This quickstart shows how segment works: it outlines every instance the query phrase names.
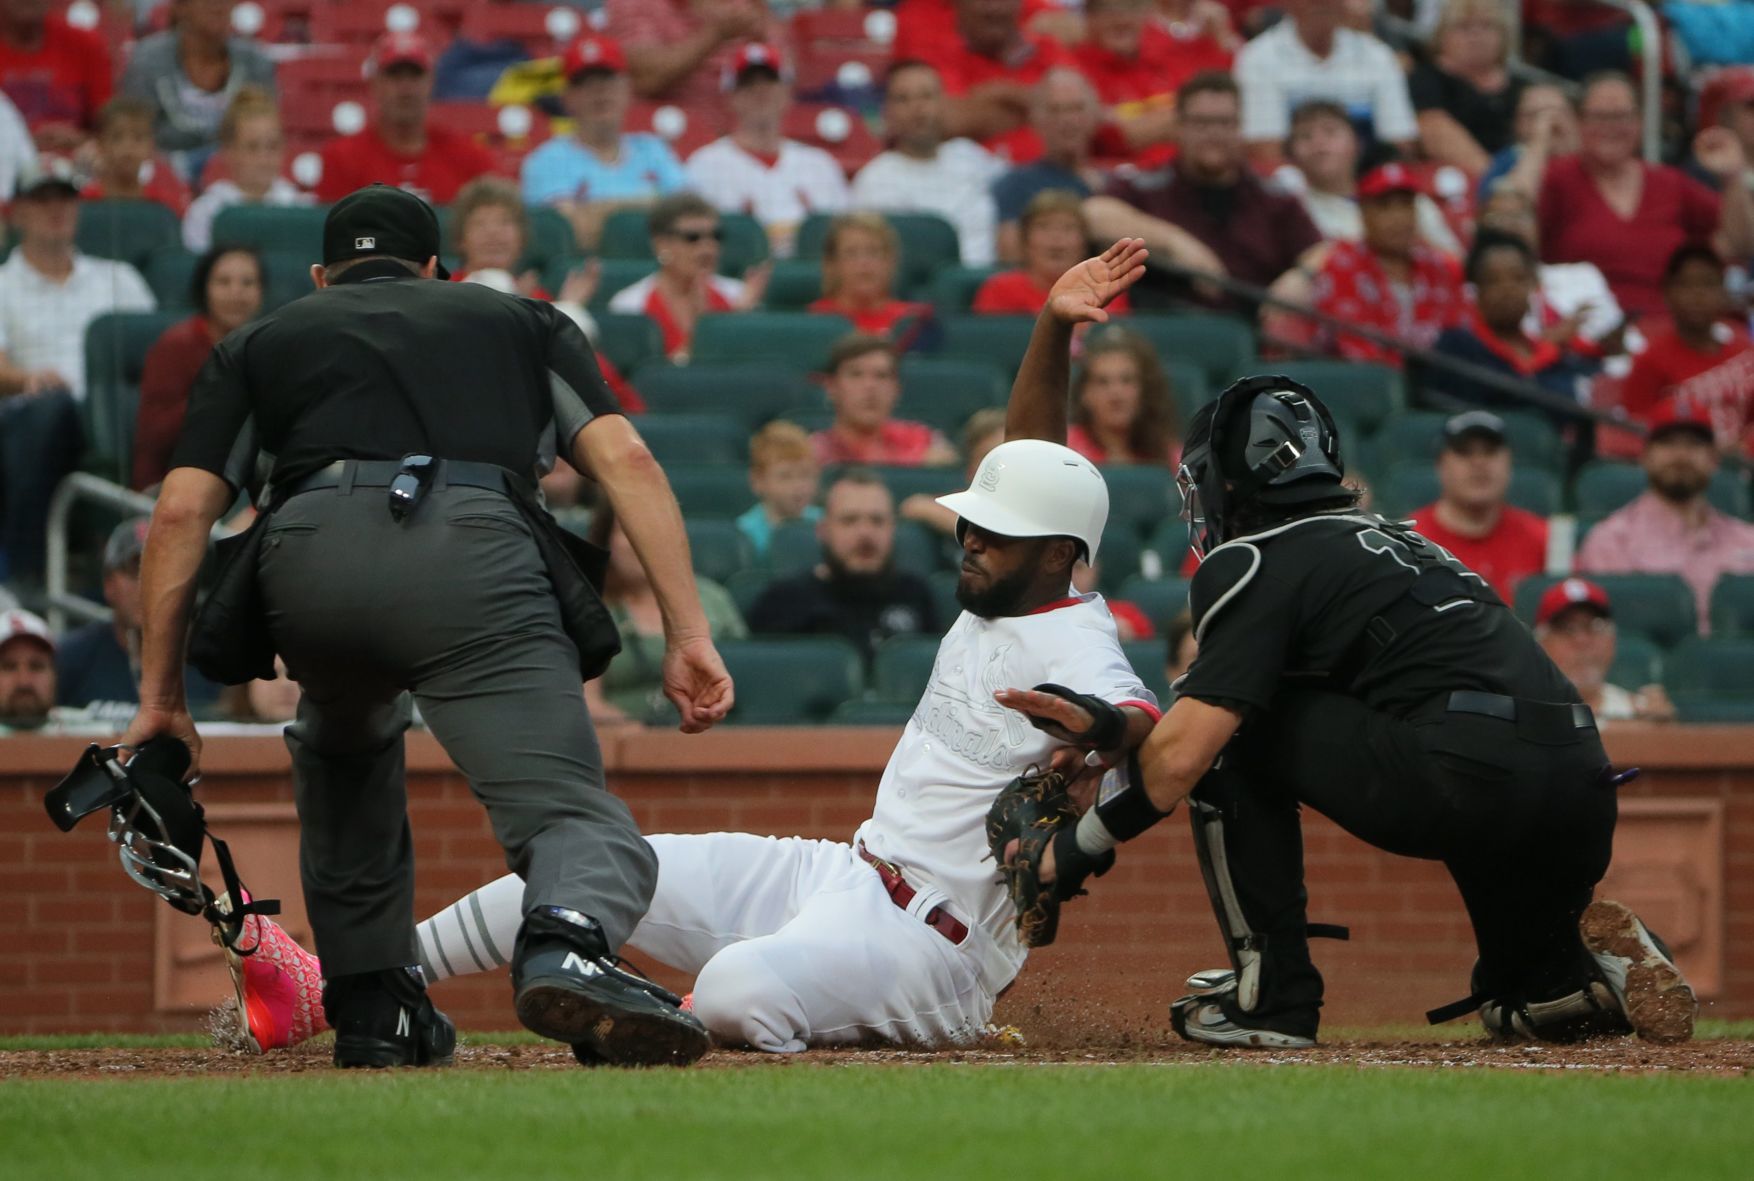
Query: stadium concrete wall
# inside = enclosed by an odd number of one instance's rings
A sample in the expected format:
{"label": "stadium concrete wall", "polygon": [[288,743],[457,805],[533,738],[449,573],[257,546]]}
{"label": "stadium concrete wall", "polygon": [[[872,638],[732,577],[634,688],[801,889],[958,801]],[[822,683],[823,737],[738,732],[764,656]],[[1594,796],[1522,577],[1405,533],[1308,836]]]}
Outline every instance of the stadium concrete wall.
{"label": "stadium concrete wall", "polygon": [[[26,737],[0,744],[0,1033],[188,1031],[226,991],[224,973],[204,923],[176,912],[123,877],[98,817],[66,836],[49,824],[40,800],[84,748],[79,739]],[[1645,767],[1644,777],[1625,789],[1615,860],[1603,891],[1628,901],[1672,941],[1712,1016],[1754,1018],[1754,728],[1622,727],[1607,734],[1616,763]],[[1184,823],[1178,816],[1129,847],[1119,866],[1068,911],[1057,945],[1037,954],[1000,1004],[999,1019],[1064,1037],[1084,1027],[1157,1034],[1187,972],[1224,963]],[[608,733],[603,741],[610,778],[648,832],[738,830],[846,839],[866,814],[894,734],[878,729],[750,730],[689,737],[660,732]],[[1329,979],[1328,1019],[1349,1024],[1418,1022],[1424,1010],[1464,994],[1473,954],[1466,916],[1441,866],[1389,857],[1363,845],[1317,815],[1305,815],[1312,920],[1349,924],[1352,942],[1316,944],[1317,960]],[[278,736],[212,738],[206,749],[201,797],[254,889],[283,901],[288,929],[308,939],[296,868],[296,828],[285,748]],[[429,736],[415,735],[408,742],[409,793],[418,853],[418,905],[425,914],[504,871],[480,807]],[[467,1029],[515,1028],[504,970],[440,984],[434,998]]]}

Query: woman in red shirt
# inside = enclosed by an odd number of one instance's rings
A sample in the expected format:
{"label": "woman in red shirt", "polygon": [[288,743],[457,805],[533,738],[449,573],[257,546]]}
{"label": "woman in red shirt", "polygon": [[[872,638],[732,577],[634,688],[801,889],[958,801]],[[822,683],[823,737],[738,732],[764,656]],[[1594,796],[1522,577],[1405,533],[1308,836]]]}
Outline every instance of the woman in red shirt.
{"label": "woman in red shirt", "polygon": [[165,331],[148,352],[143,365],[135,435],[131,484],[140,491],[162,481],[184,421],[192,386],[217,342],[256,316],[262,307],[266,279],[261,258],[253,248],[233,245],[213,247],[200,257],[193,273],[190,298],[199,311]]}
{"label": "woman in red shirt", "polygon": [[840,315],[852,321],[859,332],[891,338],[900,320],[930,314],[930,305],[897,299],[892,296],[900,254],[899,237],[891,224],[881,214],[862,210],[841,215],[832,220],[825,239],[822,266],[822,297],[807,306],[810,313]]}
{"label": "woman in red shirt", "polygon": [[1134,333],[1118,327],[1105,327],[1088,337],[1081,367],[1074,381],[1072,393],[1072,421],[1068,433],[1067,445],[1096,464],[1174,464],[1179,450],[1179,427],[1169,382],[1150,344]]}
{"label": "woman in red shirt", "polygon": [[[1033,197],[1018,220],[1024,267],[988,277],[976,294],[971,308],[975,313],[1037,315],[1045,307],[1052,284],[1086,256],[1090,234],[1079,196],[1067,190],[1047,190]],[[1109,306],[1110,313],[1126,313],[1131,307],[1124,291]]]}

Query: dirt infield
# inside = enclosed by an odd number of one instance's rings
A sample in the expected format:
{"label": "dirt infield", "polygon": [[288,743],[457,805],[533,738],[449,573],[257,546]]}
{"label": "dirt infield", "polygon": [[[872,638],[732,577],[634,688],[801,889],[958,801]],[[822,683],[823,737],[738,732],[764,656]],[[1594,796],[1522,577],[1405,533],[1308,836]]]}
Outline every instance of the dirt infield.
{"label": "dirt infield", "polygon": [[[891,1067],[924,1064],[969,1064],[990,1066],[1152,1064],[1168,1066],[1210,1064],[1294,1064],[1348,1067],[1462,1067],[1511,1070],[1579,1070],[1595,1072],[1676,1073],[1747,1076],[1754,1067],[1754,1041],[1706,1040],[1679,1046],[1660,1046],[1618,1038],[1576,1046],[1504,1046],[1478,1040],[1438,1042],[1362,1039],[1336,1042],[1301,1051],[1218,1050],[1174,1040],[1066,1048],[988,1047],[932,1051],[888,1049],[818,1050],[788,1057],[726,1050],[714,1051],[694,1069],[781,1069],[800,1063],[854,1067]],[[0,1079],[111,1079],[121,1077],[277,1076],[330,1070],[328,1044],[321,1042],[257,1057],[213,1049],[179,1048],[0,1051]],[[507,1045],[465,1042],[458,1050],[455,1069],[470,1071],[581,1070],[564,1047],[533,1044]]]}

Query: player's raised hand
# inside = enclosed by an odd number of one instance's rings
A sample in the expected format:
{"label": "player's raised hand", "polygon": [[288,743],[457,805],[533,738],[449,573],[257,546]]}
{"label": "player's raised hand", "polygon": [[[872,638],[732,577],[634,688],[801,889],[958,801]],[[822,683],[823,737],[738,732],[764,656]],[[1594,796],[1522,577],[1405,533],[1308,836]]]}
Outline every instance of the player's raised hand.
{"label": "player's raised hand", "polygon": [[1034,690],[1002,689],[994,692],[994,700],[1002,706],[1023,713],[1036,725],[1053,738],[1071,744],[1081,744],[1096,722],[1090,712],[1064,697]]}
{"label": "player's raised hand", "polygon": [[1148,253],[1142,239],[1122,238],[1096,257],[1083,261],[1065,273],[1052,287],[1046,307],[1050,315],[1061,322],[1074,325],[1087,322],[1106,323],[1110,318],[1105,306],[1143,276]]}
{"label": "player's raised hand", "polygon": [[662,665],[663,691],[681,713],[681,730],[685,733],[701,733],[726,717],[734,703],[734,686],[728,671],[710,639],[701,637],[676,641],[667,648]]}

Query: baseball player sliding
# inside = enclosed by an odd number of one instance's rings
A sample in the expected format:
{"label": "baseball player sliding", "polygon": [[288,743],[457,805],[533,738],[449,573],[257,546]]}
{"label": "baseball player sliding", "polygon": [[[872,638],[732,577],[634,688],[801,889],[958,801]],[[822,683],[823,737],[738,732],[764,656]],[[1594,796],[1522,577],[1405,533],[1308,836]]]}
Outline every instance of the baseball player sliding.
{"label": "baseball player sliding", "polygon": [[[847,842],[725,833],[651,836],[660,867],[653,903],[627,943],[639,954],[695,976],[692,1008],[718,1041],[777,1053],[874,1038],[922,1044],[954,1043],[978,1036],[1026,957],[1012,901],[987,852],[987,812],[1004,785],[1038,767],[1077,761],[1078,748],[1135,747],[1161,714],[1123,654],[1103,598],[1070,589],[1074,564],[1095,557],[1109,508],[1106,484],[1094,465],[1060,444],[1016,437],[989,453],[966,490],[939,499],[958,515],[963,561],[956,595],[964,610],[940,644],[929,683],[881,777],[873,813]],[[294,1044],[322,1029],[319,964],[269,920],[253,916],[262,950],[234,962],[242,1033],[257,1050]],[[419,925],[419,946],[428,981],[491,969],[509,960],[519,925],[523,884],[510,874],[464,897]],[[1143,248],[1123,243],[1062,276],[1047,313],[1067,324],[1107,318],[1102,306],[1143,274]]]}

